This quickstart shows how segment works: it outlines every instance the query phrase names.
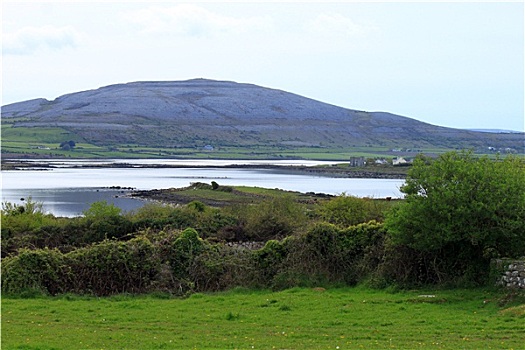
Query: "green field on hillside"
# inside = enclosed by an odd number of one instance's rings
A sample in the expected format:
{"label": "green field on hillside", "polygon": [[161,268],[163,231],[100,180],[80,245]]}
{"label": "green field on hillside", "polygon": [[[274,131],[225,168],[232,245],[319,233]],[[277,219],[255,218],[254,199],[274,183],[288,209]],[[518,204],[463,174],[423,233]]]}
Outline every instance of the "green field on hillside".
{"label": "green field on hillside", "polygon": [[2,348],[9,349],[257,349],[523,349],[525,317],[523,298],[505,303],[505,294],[484,289],[468,290],[444,290],[393,292],[371,290],[359,287],[341,289],[295,288],[278,292],[237,290],[215,294],[194,294],[185,299],[170,298],[166,295],[134,296],[117,296],[106,298],[69,296],[22,299],[4,297],[2,301]]}
{"label": "green field on hillside", "polygon": [[[343,148],[317,147],[300,147],[276,145],[246,147],[233,145],[216,146],[211,150],[206,150],[201,147],[154,147],[130,144],[93,145],[87,142],[77,135],[65,129],[57,127],[42,128],[38,127],[14,127],[15,123],[19,119],[6,121],[1,124],[2,146],[2,153],[20,157],[28,155],[35,157],[76,158],[155,158],[238,159],[307,159],[341,161],[347,160],[351,157],[384,158],[390,159],[397,155],[386,147],[367,147],[363,146]],[[70,150],[63,150],[59,147],[61,142],[75,140],[76,146]],[[440,154],[446,152],[446,149],[421,149],[424,154]],[[418,153],[414,152],[408,155],[414,156]]]}

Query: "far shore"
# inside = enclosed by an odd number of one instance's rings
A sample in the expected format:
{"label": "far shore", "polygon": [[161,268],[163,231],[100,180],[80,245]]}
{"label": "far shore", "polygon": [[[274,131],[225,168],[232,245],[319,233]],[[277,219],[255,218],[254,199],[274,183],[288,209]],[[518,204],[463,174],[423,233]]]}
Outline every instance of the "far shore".
{"label": "far shore", "polygon": [[[172,164],[136,164],[126,163],[124,159],[122,162],[107,164],[81,164],[68,166],[74,168],[223,168],[246,169],[268,169],[279,170],[297,174],[302,173],[315,174],[321,176],[333,177],[356,178],[400,179],[405,179],[408,167],[390,166],[372,166],[352,167],[343,161],[335,165],[310,166],[298,165],[249,164],[211,165],[194,165]],[[40,161],[17,159],[7,159],[3,158],[1,164],[1,171],[14,170],[51,170],[58,167],[45,160]],[[72,160],[67,158],[65,161]]]}

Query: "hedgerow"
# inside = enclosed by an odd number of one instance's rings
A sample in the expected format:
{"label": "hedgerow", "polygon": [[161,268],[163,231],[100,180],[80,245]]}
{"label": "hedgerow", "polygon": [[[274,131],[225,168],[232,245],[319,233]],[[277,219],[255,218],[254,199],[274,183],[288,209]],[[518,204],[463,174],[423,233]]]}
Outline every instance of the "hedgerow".
{"label": "hedgerow", "polygon": [[119,209],[104,202],[95,204],[79,218],[55,218],[42,212],[41,207],[30,200],[22,206],[4,204],[2,211],[2,293],[23,295],[72,293],[100,295],[159,292],[181,295],[196,292],[223,290],[239,286],[253,288],[284,288],[297,286],[348,285],[363,283],[378,287],[395,286],[408,287],[429,284],[482,284],[487,282],[490,258],[503,256],[518,257],[524,254],[525,190],[523,179],[525,168],[523,161],[515,158],[500,160],[476,159],[469,153],[444,155],[436,160],[421,157],[416,161],[402,190],[408,197],[397,203],[357,198],[344,195],[316,203],[301,203],[286,195],[268,199],[249,205],[214,208],[197,201],[184,206],[150,204],[133,213],[122,214]]}

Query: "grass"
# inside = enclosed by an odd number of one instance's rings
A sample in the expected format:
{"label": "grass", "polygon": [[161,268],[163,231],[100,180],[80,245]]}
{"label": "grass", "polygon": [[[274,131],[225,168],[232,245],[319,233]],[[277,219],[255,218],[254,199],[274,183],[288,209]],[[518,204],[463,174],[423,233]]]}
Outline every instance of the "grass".
{"label": "grass", "polygon": [[268,197],[281,197],[288,196],[292,194],[299,196],[303,194],[296,192],[286,191],[279,189],[275,189],[265,188],[253,186],[234,186],[234,189],[238,191],[238,192]]}
{"label": "grass", "polygon": [[[87,143],[80,137],[65,129],[56,127],[43,128],[39,127],[14,127],[14,120],[1,123],[2,153],[21,157],[28,155],[39,157],[94,158],[162,158],[217,159],[304,159],[334,161],[346,161],[351,157],[380,158],[384,157],[389,158],[401,155],[416,156],[417,152],[407,153],[399,153],[391,152],[389,147],[356,146],[341,148],[317,147],[299,147],[275,145],[262,146],[256,145],[250,147],[242,146],[218,146],[212,151],[204,151],[201,146],[189,147],[154,147],[142,145],[119,144],[107,145],[96,145]],[[76,140],[77,146],[72,150],[66,151],[59,148],[60,143],[69,140]],[[453,149],[429,149],[420,149],[424,154],[440,154]]]}
{"label": "grass", "polygon": [[224,203],[236,203],[240,202],[245,203],[250,203],[252,202],[251,198],[245,197],[241,194],[237,192],[233,193],[208,189],[186,189],[184,190],[180,190],[176,192],[177,196],[186,197],[190,201],[194,200],[201,201],[212,201]]}
{"label": "grass", "polygon": [[226,187],[232,189],[231,191],[224,191],[222,186],[217,190],[212,190],[210,185],[206,184],[209,188],[196,188],[192,186],[185,188],[171,190],[173,189],[160,190],[160,193],[146,193],[141,195],[144,197],[168,202],[187,203],[194,201],[200,201],[206,204],[214,206],[243,205],[258,203],[262,201],[277,198],[289,197],[294,200],[298,201],[309,202],[317,201],[323,199],[313,195],[290,191],[286,191],[278,189],[269,189],[257,187],[239,186]]}
{"label": "grass", "polygon": [[118,296],[100,299],[88,297],[69,296],[22,299],[4,297],[2,301],[2,347],[6,349],[112,349],[116,348],[139,349],[273,349],[369,349],[523,349],[525,314],[523,307],[516,304],[499,307],[500,293],[484,290],[460,290],[416,291],[392,293],[359,288],[321,289],[296,288],[279,292],[237,290],[215,294],[195,294],[186,299],[172,299],[164,295],[138,296]]}
{"label": "grass", "polygon": [[[221,146],[212,151],[205,151],[200,147],[173,148],[165,147],[150,147],[142,145],[128,145],[130,144],[105,146],[89,144],[77,135],[65,129],[56,127],[43,128],[39,127],[14,127],[16,120],[4,121],[1,126],[2,144],[2,150],[4,154],[41,156],[84,158],[162,158],[231,159],[314,159],[318,160],[347,161],[351,156],[378,157],[393,156],[387,147],[369,147],[359,146],[344,148],[306,147],[288,147],[277,145],[247,147],[243,146]],[[59,149],[60,142],[74,140],[78,143],[74,150],[68,151]]]}

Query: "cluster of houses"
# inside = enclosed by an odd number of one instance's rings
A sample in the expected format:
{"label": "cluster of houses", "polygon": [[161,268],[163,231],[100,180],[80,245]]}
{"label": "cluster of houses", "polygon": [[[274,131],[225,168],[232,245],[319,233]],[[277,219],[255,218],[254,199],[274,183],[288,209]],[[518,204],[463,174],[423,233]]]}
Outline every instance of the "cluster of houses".
{"label": "cluster of houses", "polygon": [[400,166],[412,164],[414,158],[396,157],[389,161],[385,158],[367,159],[364,157],[351,157],[348,164],[352,167],[361,167],[367,165],[367,162],[373,161],[375,165],[382,165],[391,164],[395,166]]}
{"label": "cluster of houses", "polygon": [[510,148],[509,147],[505,148],[498,148],[490,146],[486,149],[491,152],[507,153],[508,154],[513,153],[517,153],[516,149]]}

